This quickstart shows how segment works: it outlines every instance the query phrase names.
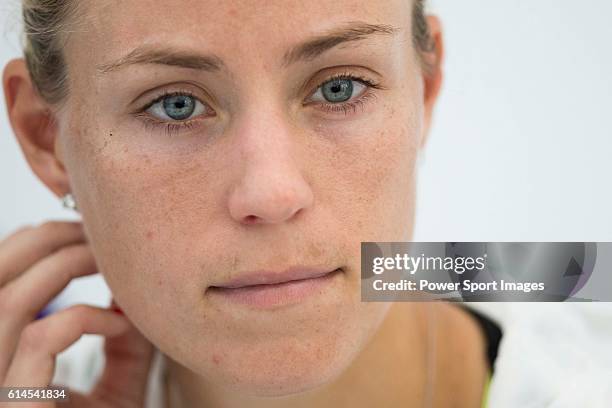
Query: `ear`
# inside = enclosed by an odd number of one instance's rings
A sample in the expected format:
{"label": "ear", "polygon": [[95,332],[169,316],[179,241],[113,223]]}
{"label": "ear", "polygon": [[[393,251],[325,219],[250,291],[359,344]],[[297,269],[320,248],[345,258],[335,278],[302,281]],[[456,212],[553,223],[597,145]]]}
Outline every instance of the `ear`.
{"label": "ear", "polygon": [[51,108],[40,96],[34,87],[24,58],[11,60],[6,66],[3,73],[3,83],[5,99],[11,126],[26,159],[29,165],[38,178],[57,196],[62,196],[70,191],[69,181],[60,157],[60,152],[56,150],[56,145],[58,133],[57,119]]}
{"label": "ear", "polygon": [[424,124],[423,135],[421,143],[421,148],[423,148],[428,138],[434,109],[441,88],[443,77],[442,66],[444,55],[444,47],[441,23],[438,17],[434,16],[427,16],[427,20],[432,43],[433,47],[431,51],[425,54],[424,57],[430,69],[429,71],[423,70],[424,96]]}

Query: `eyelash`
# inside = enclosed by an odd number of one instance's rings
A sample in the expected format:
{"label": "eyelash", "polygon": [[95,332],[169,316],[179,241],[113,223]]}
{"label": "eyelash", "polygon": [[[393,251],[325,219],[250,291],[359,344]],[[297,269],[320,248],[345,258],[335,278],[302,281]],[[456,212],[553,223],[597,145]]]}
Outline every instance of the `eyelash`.
{"label": "eyelash", "polygon": [[[362,108],[367,101],[377,96],[372,89],[384,89],[380,84],[366,78],[350,73],[345,73],[341,74],[335,74],[320,82],[314,90],[309,95],[310,98],[324,84],[333,80],[346,79],[360,82],[367,87],[356,100],[337,103],[307,102],[303,104],[305,106],[318,104],[320,109],[328,113],[342,113],[347,116],[350,112],[355,113],[358,108]],[[181,91],[165,92],[156,97],[142,108],[137,111],[135,115],[139,118],[144,126],[146,131],[163,129],[167,136],[172,136],[173,133],[178,133],[195,128],[199,119],[194,119],[170,122],[157,119],[146,112],[150,107],[167,98],[175,96],[187,96],[196,99],[209,108],[208,104],[203,102],[191,92],[187,90],[181,90]]]}
{"label": "eyelash", "polygon": [[[173,132],[177,134],[182,131],[189,130],[198,125],[195,122],[199,119],[194,119],[170,122],[157,119],[146,112],[148,109],[157,103],[167,98],[175,96],[187,96],[199,100],[193,93],[187,90],[180,91],[165,92],[156,97],[137,112],[136,117],[140,118],[145,129],[145,131],[156,130],[162,128],[165,132],[167,136],[172,136]],[[207,106],[203,101],[202,103]]]}
{"label": "eyelash", "polygon": [[[360,82],[367,87],[360,96],[356,100],[338,103],[327,103],[317,102],[320,107],[326,112],[331,113],[337,113],[341,112],[346,116],[351,110],[354,114],[359,107],[363,108],[364,104],[371,98],[376,97],[376,94],[371,90],[374,89],[379,90],[384,88],[378,83],[364,77],[350,73],[345,73],[341,74],[335,74],[331,76],[319,83],[314,92],[309,95],[311,96],[324,84],[330,81],[343,79],[347,79]],[[307,103],[304,105],[308,105],[311,103]]]}

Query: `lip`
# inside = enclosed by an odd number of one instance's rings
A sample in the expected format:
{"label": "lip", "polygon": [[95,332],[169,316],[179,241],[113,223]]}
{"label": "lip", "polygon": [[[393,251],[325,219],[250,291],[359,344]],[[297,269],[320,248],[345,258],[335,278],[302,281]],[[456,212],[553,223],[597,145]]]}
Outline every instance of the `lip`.
{"label": "lip", "polygon": [[208,288],[211,294],[220,296],[228,301],[245,305],[258,309],[263,309],[298,303],[312,296],[322,292],[343,269],[339,268],[336,269],[293,267],[280,272],[266,271],[258,271],[248,272],[221,284],[211,286]]}
{"label": "lip", "polygon": [[325,275],[334,271],[336,269],[323,268],[305,267],[295,266],[279,272],[264,270],[245,272],[236,277],[213,287],[226,288],[230,289],[248,286],[268,284],[277,284],[297,280],[317,278]]}

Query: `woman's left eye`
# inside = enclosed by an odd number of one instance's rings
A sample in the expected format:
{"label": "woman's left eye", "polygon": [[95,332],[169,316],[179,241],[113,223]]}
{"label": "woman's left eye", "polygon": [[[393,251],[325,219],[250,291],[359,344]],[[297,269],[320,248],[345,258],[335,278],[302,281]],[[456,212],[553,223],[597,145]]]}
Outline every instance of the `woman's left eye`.
{"label": "woman's left eye", "polygon": [[360,81],[350,78],[335,78],[322,83],[309,100],[316,102],[339,103],[347,102],[355,97],[360,95],[367,89],[367,85]]}
{"label": "woman's left eye", "polygon": [[191,119],[204,113],[206,109],[203,103],[196,98],[186,94],[176,94],[172,95],[168,95],[161,98],[146,109],[146,112],[158,119],[162,121],[183,121]]}

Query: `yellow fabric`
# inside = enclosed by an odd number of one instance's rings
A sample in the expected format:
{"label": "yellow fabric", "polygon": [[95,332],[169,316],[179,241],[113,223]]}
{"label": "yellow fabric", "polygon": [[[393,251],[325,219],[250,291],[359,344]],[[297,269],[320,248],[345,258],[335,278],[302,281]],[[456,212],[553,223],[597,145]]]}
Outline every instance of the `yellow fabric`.
{"label": "yellow fabric", "polygon": [[487,408],[488,404],[487,405],[488,399],[488,395],[491,379],[491,375],[489,374],[487,379],[485,383],[483,394],[482,403],[481,407],[483,408]]}

